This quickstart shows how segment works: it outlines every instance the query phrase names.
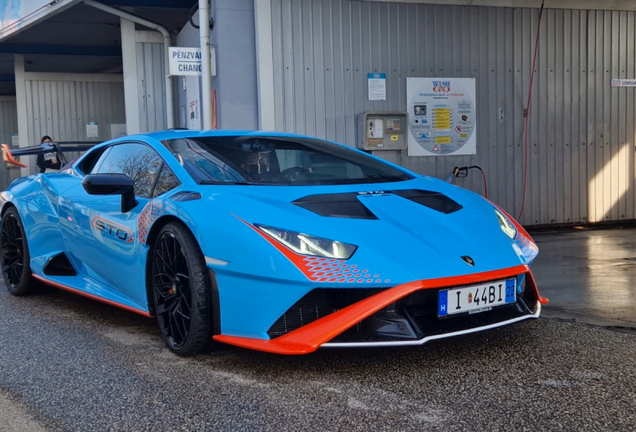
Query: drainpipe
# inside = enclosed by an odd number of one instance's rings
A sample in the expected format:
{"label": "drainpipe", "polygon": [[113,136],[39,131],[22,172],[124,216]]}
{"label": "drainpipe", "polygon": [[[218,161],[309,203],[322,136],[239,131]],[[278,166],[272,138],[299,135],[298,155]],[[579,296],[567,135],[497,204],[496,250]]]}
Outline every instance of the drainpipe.
{"label": "drainpipe", "polygon": [[93,0],[83,0],[83,3],[109,13],[139,24],[157,31],[161,32],[164,38],[164,60],[165,74],[166,96],[166,109],[167,121],[166,125],[168,129],[174,128],[173,93],[171,77],[169,71],[169,49],[171,42],[170,32],[164,27],[158,24],[140,17],[128,12],[103,4]]}
{"label": "drainpipe", "polygon": [[212,103],[212,89],[211,66],[210,43],[210,13],[208,4],[208,0],[199,0],[199,20],[200,44],[202,68],[202,103],[203,129],[208,130],[213,129],[213,123],[212,116],[213,112]]}

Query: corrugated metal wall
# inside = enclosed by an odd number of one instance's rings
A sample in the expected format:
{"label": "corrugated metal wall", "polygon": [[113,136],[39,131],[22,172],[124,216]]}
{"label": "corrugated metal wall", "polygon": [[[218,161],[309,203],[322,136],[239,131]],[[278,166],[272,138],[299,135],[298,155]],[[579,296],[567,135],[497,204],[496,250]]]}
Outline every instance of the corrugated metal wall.
{"label": "corrugated metal wall", "polygon": [[[17,110],[15,97],[4,96],[0,96],[0,143],[12,145],[12,135],[17,134],[18,132],[17,117]],[[19,168],[5,168],[0,170],[0,186],[3,186],[3,190],[15,179],[19,177],[21,173]]]}
{"label": "corrugated metal wall", "polygon": [[[355,115],[365,111],[406,110],[406,77],[476,77],[477,86],[478,145],[476,156],[408,157],[406,153],[386,153],[386,157],[420,173],[443,178],[456,166],[479,164],[488,176],[489,196],[517,217],[522,201],[523,142],[524,108],[529,86],[538,10],[371,2],[343,0],[272,0],[272,22],[275,75],[276,129],[319,136],[355,145]],[[522,223],[529,225],[635,219],[634,150],[635,88],[610,88],[611,78],[635,78],[634,49],[636,37],[634,12],[544,10],[530,121],[527,195]],[[367,101],[367,77],[368,72],[384,72],[387,76],[387,101]],[[477,173],[460,180],[456,183],[481,193],[482,179]]]}
{"label": "corrugated metal wall", "polygon": [[164,54],[163,43],[146,43],[136,42],[138,85],[138,92],[140,112],[139,118],[140,122],[140,131],[145,132],[162,130],[166,129],[165,82],[164,71],[165,67],[164,62]]}
{"label": "corrugated metal wall", "polygon": [[[123,86],[122,82],[81,81],[79,77],[76,81],[54,81],[26,80],[27,116],[29,136],[36,141],[30,145],[38,144],[40,139],[44,135],[50,135],[54,140],[65,141],[102,141],[110,139],[110,124],[125,123],[125,111]],[[87,138],[87,122],[97,122],[99,136],[95,138]],[[36,172],[35,157],[31,157],[29,164],[32,173]]]}

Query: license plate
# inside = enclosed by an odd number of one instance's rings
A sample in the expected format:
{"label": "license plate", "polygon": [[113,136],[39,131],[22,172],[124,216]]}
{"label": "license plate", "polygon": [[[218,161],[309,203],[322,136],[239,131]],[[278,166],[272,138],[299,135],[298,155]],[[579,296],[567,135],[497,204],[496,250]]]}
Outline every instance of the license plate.
{"label": "license plate", "polygon": [[438,300],[438,316],[445,316],[457,314],[483,311],[488,310],[495,306],[513,303],[516,301],[516,279],[508,279],[488,283],[453,289],[439,291]]}

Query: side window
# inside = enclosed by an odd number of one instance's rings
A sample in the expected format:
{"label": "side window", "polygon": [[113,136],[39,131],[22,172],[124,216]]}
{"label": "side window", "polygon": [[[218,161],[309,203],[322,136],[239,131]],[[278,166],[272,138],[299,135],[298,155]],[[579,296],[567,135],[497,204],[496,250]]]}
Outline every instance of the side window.
{"label": "side window", "polygon": [[106,158],[112,147],[108,147],[95,157],[96,160],[89,160],[90,157],[94,152],[91,153],[91,155],[83,160],[81,166],[82,172],[88,174],[93,173],[97,173],[97,171],[103,162]]}
{"label": "side window", "polygon": [[121,144],[113,146],[110,150],[104,153],[91,172],[91,174],[112,173],[118,173],[125,174],[132,179],[134,185],[135,195],[146,198],[150,198],[153,184],[156,174],[162,163],[161,159],[157,153],[149,147],[141,144],[134,144]]}
{"label": "side window", "polygon": [[158,196],[175,188],[180,185],[179,181],[170,168],[164,163],[163,167],[160,172],[155,187],[153,194],[153,198]]}

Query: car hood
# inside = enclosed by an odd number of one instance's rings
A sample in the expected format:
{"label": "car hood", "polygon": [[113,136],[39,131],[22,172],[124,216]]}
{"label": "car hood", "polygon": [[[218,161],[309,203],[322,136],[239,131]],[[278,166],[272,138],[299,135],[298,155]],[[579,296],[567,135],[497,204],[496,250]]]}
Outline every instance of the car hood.
{"label": "car hood", "polygon": [[436,179],[424,177],[402,182],[362,185],[295,187],[265,186],[225,186],[206,192],[207,198],[219,204],[232,216],[251,226],[264,225],[351,244],[358,247],[353,256],[346,262],[371,274],[374,281],[400,282],[488,271],[527,263],[514,242],[502,232],[492,204],[478,195]]}

